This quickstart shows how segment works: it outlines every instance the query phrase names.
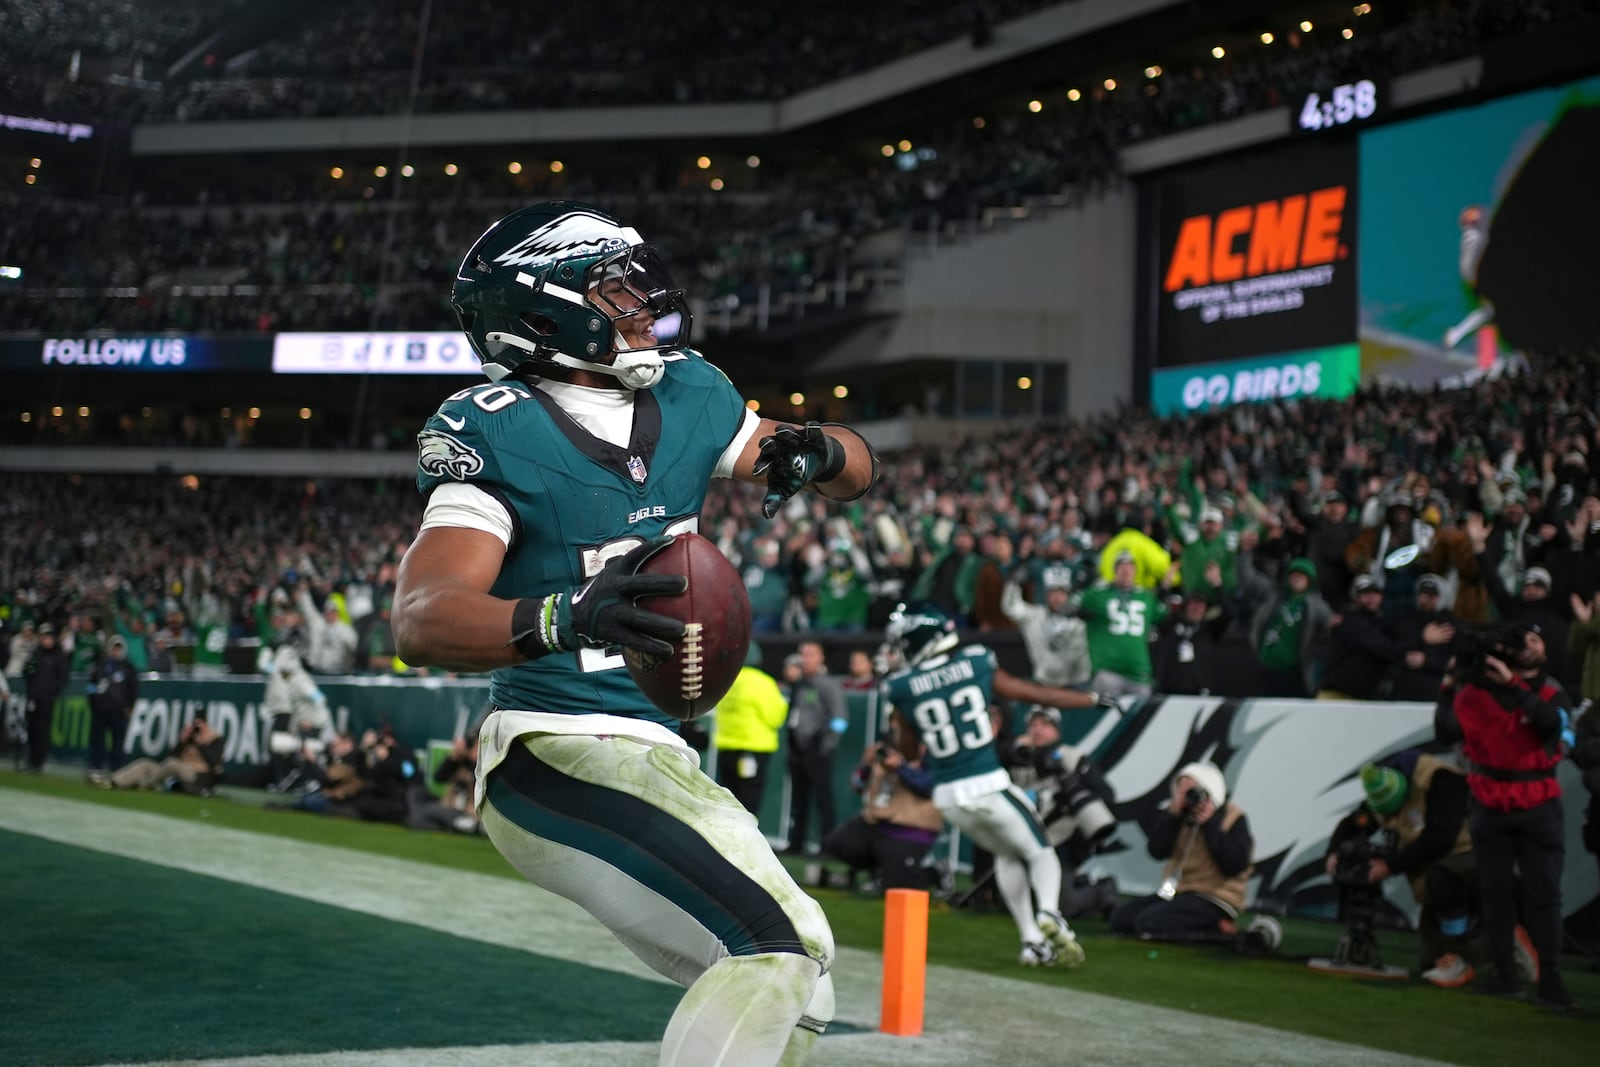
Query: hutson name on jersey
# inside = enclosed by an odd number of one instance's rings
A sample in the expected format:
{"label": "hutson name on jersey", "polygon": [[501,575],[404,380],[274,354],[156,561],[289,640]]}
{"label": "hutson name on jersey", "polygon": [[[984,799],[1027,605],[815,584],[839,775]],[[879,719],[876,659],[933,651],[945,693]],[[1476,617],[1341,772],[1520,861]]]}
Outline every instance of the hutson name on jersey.
{"label": "hutson name on jersey", "polygon": [[975,676],[970,660],[962,659],[944,665],[936,666],[923,665],[918,673],[909,678],[909,686],[913,695],[922,695],[940,688],[960,682],[972,680]]}

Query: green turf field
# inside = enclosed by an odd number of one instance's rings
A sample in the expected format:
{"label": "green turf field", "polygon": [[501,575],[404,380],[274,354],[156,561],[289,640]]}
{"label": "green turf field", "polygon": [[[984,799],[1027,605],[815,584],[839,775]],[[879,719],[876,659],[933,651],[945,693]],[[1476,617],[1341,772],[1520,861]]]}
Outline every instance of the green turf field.
{"label": "green turf field", "polygon": [[[654,1041],[677,999],[670,986],[396,923],[256,888],[0,830],[0,895],[6,914],[0,929],[0,1018],[7,1019],[0,1063],[105,1063],[322,1050],[445,1047],[488,1032],[506,1044],[576,1040]],[[1217,948],[1161,946],[1107,937],[1102,923],[1076,923],[1090,960],[1080,971],[1022,969],[1015,962],[1015,931],[1005,915],[952,910],[935,902],[930,919],[930,963],[1032,985],[1043,998],[1081,992],[1260,1025],[1299,1034],[1448,1062],[1499,1066],[1535,1055],[1542,1065],[1593,1063],[1600,1038],[1596,1015],[1552,1016],[1533,1007],[1414,983],[1382,983],[1320,976],[1303,967],[1303,957],[1330,952],[1339,928],[1321,922],[1289,921],[1281,959],[1244,959]],[[94,791],[73,778],[0,773],[0,787],[488,876],[496,883],[521,883],[485,840],[264,810],[250,793],[212,798]],[[881,945],[881,902],[853,892],[818,890],[840,945],[871,951]],[[1600,977],[1569,957],[1569,982],[1582,1003],[1600,1006]],[[538,996],[538,1020],[521,1019],[483,991],[499,988]],[[1409,966],[1414,949],[1408,935],[1384,935],[1388,960]],[[854,1004],[840,1017],[870,1024],[876,1004]],[[626,1001],[631,1012],[595,1014],[594,1005]],[[304,872],[338,886],[339,869]],[[1201,1047],[1188,1062],[1210,1063]]]}

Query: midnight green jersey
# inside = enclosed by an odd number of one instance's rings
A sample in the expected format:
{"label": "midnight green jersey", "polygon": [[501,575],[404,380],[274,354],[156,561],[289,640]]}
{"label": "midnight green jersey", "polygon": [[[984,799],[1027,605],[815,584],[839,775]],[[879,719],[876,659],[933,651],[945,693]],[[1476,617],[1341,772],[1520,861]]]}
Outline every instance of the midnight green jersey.
{"label": "midnight green jersey", "polygon": [[[626,449],[593,437],[538,388],[512,381],[477,385],[449,396],[419,435],[418,486],[424,494],[451,480],[475,485],[500,501],[512,516],[513,536],[491,594],[508,599],[542,596],[572,588],[650,535],[695,531],[709,481],[720,458],[738,432],[746,415],[745,402],[724,375],[695,352],[683,350],[665,353],[665,374],[655,387],[635,393],[632,436]],[[571,714],[604,713],[644,718],[677,729],[677,721],[657,711],[632,682],[617,648],[554,654],[493,672],[489,696],[495,707]]]}
{"label": "midnight green jersey", "polygon": [[989,712],[997,663],[994,653],[983,645],[969,645],[889,675],[884,682],[887,698],[916,733],[919,741],[926,746],[926,762],[936,784],[982,775],[1001,768],[995,746],[995,734]]}

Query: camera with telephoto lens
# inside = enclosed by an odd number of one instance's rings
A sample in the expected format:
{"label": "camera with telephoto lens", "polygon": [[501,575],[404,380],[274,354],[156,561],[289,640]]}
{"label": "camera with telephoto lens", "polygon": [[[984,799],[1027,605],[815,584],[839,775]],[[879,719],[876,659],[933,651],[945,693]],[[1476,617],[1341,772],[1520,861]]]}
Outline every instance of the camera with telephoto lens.
{"label": "camera with telephoto lens", "polygon": [[1195,812],[1199,805],[1205,801],[1207,794],[1198,786],[1191,786],[1184,792],[1184,819],[1192,824],[1195,820]]}
{"label": "camera with telephoto lens", "polygon": [[1376,918],[1383,895],[1382,884],[1370,882],[1369,866],[1373,859],[1387,859],[1392,852],[1387,843],[1375,842],[1370,835],[1376,827],[1370,818],[1362,817],[1357,824],[1358,833],[1339,842],[1335,850],[1336,861],[1333,877],[1339,896],[1339,915],[1346,929],[1334,954],[1339,963],[1382,969],[1382,956],[1376,935]]}
{"label": "camera with telephoto lens", "polygon": [[1053,805],[1043,815],[1044,824],[1060,823],[1069,830],[1069,839],[1080,837],[1092,848],[1110,836],[1116,828],[1116,818],[1107,804],[1112,795],[1097,767],[1077,750],[1066,744],[1032,750],[1019,745],[1018,754],[1030,753],[1036,770],[1041,776],[1054,779],[1056,790]]}

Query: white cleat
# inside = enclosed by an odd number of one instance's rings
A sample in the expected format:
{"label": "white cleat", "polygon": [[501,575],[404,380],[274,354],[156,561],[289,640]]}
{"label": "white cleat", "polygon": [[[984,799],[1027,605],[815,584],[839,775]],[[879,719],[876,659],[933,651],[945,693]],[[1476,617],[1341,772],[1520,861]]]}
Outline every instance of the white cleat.
{"label": "white cleat", "polygon": [[1086,952],[1065,920],[1060,914],[1052,911],[1044,911],[1039,913],[1037,920],[1040,929],[1048,938],[1058,960],[1069,968],[1076,968],[1085,962]]}
{"label": "white cleat", "polygon": [[1054,949],[1049,944],[1042,942],[1023,943],[1019,957],[1019,962],[1024,966],[1030,967],[1053,966],[1057,961],[1057,955]]}

